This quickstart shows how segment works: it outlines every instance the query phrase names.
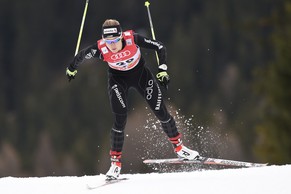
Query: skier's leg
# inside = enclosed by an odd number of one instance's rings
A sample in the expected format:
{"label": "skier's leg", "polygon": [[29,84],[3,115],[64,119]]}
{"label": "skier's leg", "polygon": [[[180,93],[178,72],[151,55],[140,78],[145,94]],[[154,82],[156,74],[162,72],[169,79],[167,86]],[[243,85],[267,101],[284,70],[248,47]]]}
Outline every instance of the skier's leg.
{"label": "skier's leg", "polygon": [[187,159],[193,159],[200,155],[198,152],[191,150],[184,146],[181,139],[181,135],[178,131],[174,118],[170,115],[165,105],[160,87],[149,70],[145,68],[144,71],[140,77],[138,90],[143,96],[147,102],[153,112],[160,121],[163,130],[167,135],[170,141],[173,145],[175,151],[179,157]]}
{"label": "skier's leg", "polygon": [[159,85],[154,77],[150,71],[146,68],[145,67],[139,78],[138,86],[137,89],[146,101],[153,112],[159,120],[165,133],[166,133],[169,138],[173,138],[178,136],[179,134],[175,122],[173,118],[169,113],[164,103],[163,96]]}
{"label": "skier's leg", "polygon": [[128,89],[126,83],[120,77],[109,74],[108,90],[109,98],[113,115],[114,122],[111,131],[111,151],[120,152],[122,151],[122,149],[124,138],[124,131],[127,119],[127,97]]}
{"label": "skier's leg", "polygon": [[111,166],[106,175],[108,179],[117,179],[120,173],[121,169],[121,162],[122,150],[124,142],[124,131],[126,123],[127,115],[128,114],[119,114],[113,113],[114,115],[115,120],[111,131],[111,145],[110,154],[111,162]]}
{"label": "skier's leg", "polygon": [[110,152],[111,162],[111,166],[109,170],[106,174],[107,178],[114,179],[115,179],[119,176],[121,169],[121,161],[122,149],[124,141],[124,131],[127,119],[127,94],[128,90],[126,86],[127,85],[123,85],[119,84],[125,82],[120,81],[115,77],[109,76],[109,83],[108,90],[111,107],[113,113],[114,121],[111,131],[111,147]]}
{"label": "skier's leg", "polygon": [[114,122],[113,126],[111,130],[111,151],[117,152],[121,154],[124,141],[124,131],[126,123],[127,118],[127,114],[119,114],[113,113],[114,117]]}

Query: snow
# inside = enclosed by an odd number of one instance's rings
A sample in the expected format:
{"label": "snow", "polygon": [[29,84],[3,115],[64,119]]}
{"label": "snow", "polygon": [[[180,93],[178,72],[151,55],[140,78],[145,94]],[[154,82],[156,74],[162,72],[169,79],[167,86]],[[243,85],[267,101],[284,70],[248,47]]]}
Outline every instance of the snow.
{"label": "snow", "polygon": [[[103,194],[146,194],[193,193],[214,194],[212,193],[235,194],[291,194],[291,188],[290,184],[291,176],[291,165],[285,165],[281,166],[270,166],[254,168],[231,169],[211,170],[203,170],[191,172],[163,173],[133,174],[122,174],[120,177],[130,178],[117,183],[101,186],[104,183],[105,175],[74,177],[27,177],[23,178],[11,177],[6,177],[0,178],[0,193],[3,194],[89,194],[94,193]],[[88,189],[88,185],[94,189]]]}

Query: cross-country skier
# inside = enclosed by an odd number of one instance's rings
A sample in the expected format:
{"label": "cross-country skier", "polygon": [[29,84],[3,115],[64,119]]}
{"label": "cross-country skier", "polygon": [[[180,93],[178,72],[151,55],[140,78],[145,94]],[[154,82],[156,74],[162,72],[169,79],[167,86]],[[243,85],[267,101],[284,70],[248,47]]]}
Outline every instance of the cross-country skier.
{"label": "cross-country skier", "polygon": [[[108,63],[108,91],[112,110],[114,118],[114,122],[111,131],[111,147],[110,152],[111,162],[111,166],[106,175],[108,179],[117,179],[121,170],[121,158],[124,141],[124,132],[127,119],[128,105],[128,90],[133,87],[139,92],[149,105],[152,110],[161,123],[162,128],[168,137],[170,142],[173,144],[174,150],[178,157],[189,160],[199,157],[199,153],[188,148],[183,145],[181,139],[181,135],[178,131],[173,117],[169,113],[163,101],[162,93],[159,84],[164,87],[167,87],[170,79],[167,72],[166,57],[166,47],[159,41],[144,37],[131,30],[123,32],[119,22],[113,19],[107,19],[102,26],[102,38],[92,45],[80,51],[66,69],[66,74],[69,80],[74,79],[76,75],[78,66],[86,59],[96,58],[100,58]],[[147,67],[141,52],[140,47],[148,49],[152,49],[157,52],[159,60],[158,72],[155,78]]]}

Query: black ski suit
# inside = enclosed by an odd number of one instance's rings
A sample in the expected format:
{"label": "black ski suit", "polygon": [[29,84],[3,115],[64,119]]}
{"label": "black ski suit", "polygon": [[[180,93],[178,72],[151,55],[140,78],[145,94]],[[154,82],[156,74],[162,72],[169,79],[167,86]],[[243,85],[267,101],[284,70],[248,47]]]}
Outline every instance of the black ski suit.
{"label": "black ski suit", "polygon": [[[128,105],[127,101],[128,97],[128,90],[131,88],[135,88],[147,102],[151,109],[160,121],[163,129],[169,138],[174,138],[179,136],[174,119],[169,113],[163,101],[162,93],[159,85],[157,81],[145,64],[145,61],[141,54],[141,57],[138,63],[134,68],[127,71],[120,71],[109,67],[108,72],[108,92],[112,110],[114,117],[114,123],[111,132],[111,152],[119,152],[121,153],[124,141],[124,131],[127,119]],[[134,32],[134,42],[138,47],[156,50],[158,54],[160,64],[166,64],[166,49],[161,42],[144,37]],[[99,49],[97,44],[94,44],[80,51],[74,58],[74,59],[68,67],[70,71],[75,71],[78,67],[85,59],[96,58],[104,59],[102,53]],[[123,39],[123,48],[127,44]]]}

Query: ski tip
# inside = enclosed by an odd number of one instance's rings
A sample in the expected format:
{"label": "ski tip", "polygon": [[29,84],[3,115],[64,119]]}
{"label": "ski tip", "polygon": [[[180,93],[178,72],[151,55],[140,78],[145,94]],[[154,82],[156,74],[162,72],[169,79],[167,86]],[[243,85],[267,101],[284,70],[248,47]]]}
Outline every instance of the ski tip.
{"label": "ski tip", "polygon": [[268,166],[268,163],[250,163],[250,165],[245,166],[247,167],[263,167]]}
{"label": "ski tip", "polygon": [[267,166],[270,164],[268,163],[261,163],[261,165],[262,167]]}

